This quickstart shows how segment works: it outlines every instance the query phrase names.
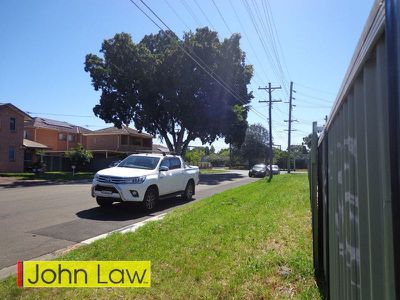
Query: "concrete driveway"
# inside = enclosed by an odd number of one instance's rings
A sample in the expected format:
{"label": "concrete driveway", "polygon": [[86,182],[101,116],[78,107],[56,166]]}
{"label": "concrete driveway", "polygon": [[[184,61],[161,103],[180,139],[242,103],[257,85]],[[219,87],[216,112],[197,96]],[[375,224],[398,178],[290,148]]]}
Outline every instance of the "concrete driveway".
{"label": "concrete driveway", "polygon": [[[185,204],[179,197],[160,201],[157,211],[151,214],[145,213],[136,205],[122,203],[113,205],[109,210],[99,208],[94,199],[90,195],[90,184],[65,184],[61,185],[50,185],[23,187],[0,187],[0,269],[17,264],[17,260],[27,260],[68,247],[87,239],[116,229],[142,221],[148,218],[168,211]],[[231,171],[227,173],[202,175],[200,179],[200,183],[196,188],[195,202],[219,192],[251,182],[256,180],[247,176],[247,171]]]}

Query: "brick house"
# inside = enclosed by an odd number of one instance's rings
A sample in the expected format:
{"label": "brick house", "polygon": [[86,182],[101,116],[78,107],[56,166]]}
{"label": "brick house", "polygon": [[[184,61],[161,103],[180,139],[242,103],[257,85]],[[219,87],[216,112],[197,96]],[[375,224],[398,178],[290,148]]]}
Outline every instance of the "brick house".
{"label": "brick house", "polygon": [[[142,151],[152,151],[152,136],[147,134],[141,133],[134,129],[124,126],[120,129],[112,127],[94,131],[65,122],[37,117],[25,123],[25,138],[45,146],[44,153],[42,157],[49,171],[62,170],[69,170],[70,166],[64,156],[65,152],[72,149],[79,144],[82,144],[84,148],[92,151],[94,155],[91,165],[91,169],[95,170],[106,167],[114,160],[118,160],[130,154]],[[38,159],[37,156],[30,160],[34,161]]]}
{"label": "brick house", "polygon": [[144,133],[140,133],[136,130],[126,126],[122,126],[121,130],[115,127],[111,127],[94,131],[89,132],[84,134],[85,145],[87,149],[92,150],[99,151],[120,152],[127,153],[134,152],[142,150],[152,150],[152,136]]}
{"label": "brick house", "polygon": [[90,132],[83,134],[84,146],[93,152],[94,157],[91,168],[96,170],[107,167],[112,161],[118,160],[123,158],[130,154],[145,151],[152,151],[152,136],[148,134],[140,132],[132,128],[123,125],[122,128],[111,127]]}
{"label": "brick house", "polygon": [[30,116],[10,103],[0,103],[0,172],[22,172],[24,168],[24,149],[23,145],[24,133],[24,122],[32,119]]}
{"label": "brick house", "polygon": [[[39,117],[35,117],[25,123],[24,138],[30,141],[29,145],[41,145],[44,147],[27,148],[25,152],[25,168],[28,169],[31,164],[41,159],[46,165],[47,170],[51,171],[62,170],[69,168],[68,163],[64,156],[65,152],[70,150],[80,143],[83,144],[83,133],[90,132],[88,129],[65,122]],[[36,149],[42,149],[44,153],[40,158],[36,153]]]}
{"label": "brick house", "polygon": [[25,123],[25,134],[24,138],[46,145],[50,151],[63,153],[72,149],[79,143],[84,145],[83,138],[83,134],[91,131],[88,129],[65,122],[38,117],[36,117]]}

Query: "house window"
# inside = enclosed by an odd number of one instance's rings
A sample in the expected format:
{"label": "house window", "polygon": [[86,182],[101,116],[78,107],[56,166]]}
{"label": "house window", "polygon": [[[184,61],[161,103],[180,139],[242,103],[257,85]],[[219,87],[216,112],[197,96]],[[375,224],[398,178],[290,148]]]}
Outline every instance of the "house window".
{"label": "house window", "polygon": [[10,131],[15,131],[16,129],[16,119],[13,117],[11,117],[10,120]]}
{"label": "house window", "polygon": [[26,130],[24,130],[24,139],[27,139],[28,138],[28,134]]}
{"label": "house window", "polygon": [[10,162],[16,161],[15,160],[15,149],[12,145],[11,147],[10,145],[8,153],[8,158]]}
{"label": "house window", "polygon": [[151,147],[152,145],[152,139],[143,139],[143,146],[146,147]]}
{"label": "house window", "polygon": [[75,136],[76,135],[68,134],[68,142],[75,142]]}
{"label": "house window", "polygon": [[121,135],[121,145],[128,145],[128,136],[126,135]]}
{"label": "house window", "polygon": [[66,135],[63,133],[59,133],[58,137],[60,141],[65,141],[66,139]]}
{"label": "house window", "polygon": [[141,140],[138,138],[137,138],[130,136],[129,139],[129,144],[132,145],[141,146]]}

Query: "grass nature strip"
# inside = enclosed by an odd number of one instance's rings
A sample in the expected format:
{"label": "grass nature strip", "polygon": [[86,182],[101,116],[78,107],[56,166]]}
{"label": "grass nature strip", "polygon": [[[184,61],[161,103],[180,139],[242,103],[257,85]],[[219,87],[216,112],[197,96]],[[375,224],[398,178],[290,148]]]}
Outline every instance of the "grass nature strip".
{"label": "grass nature strip", "polygon": [[7,299],[120,299],[127,298],[150,299],[261,299],[319,299],[320,296],[313,277],[311,227],[307,174],[277,175],[270,184],[265,179],[218,194],[198,202],[177,209],[158,222],[151,222],[135,232],[126,234],[114,234],[108,238],[74,250],[61,259],[68,260],[152,260],[152,288],[145,289],[17,289],[14,277],[0,283],[0,299]]}

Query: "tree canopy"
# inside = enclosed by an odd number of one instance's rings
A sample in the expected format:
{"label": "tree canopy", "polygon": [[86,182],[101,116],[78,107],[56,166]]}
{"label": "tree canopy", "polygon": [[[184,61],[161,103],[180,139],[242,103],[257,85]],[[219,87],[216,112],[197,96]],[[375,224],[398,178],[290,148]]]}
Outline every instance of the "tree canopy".
{"label": "tree canopy", "polygon": [[[212,142],[218,138],[225,138],[225,142],[240,145],[244,140],[247,123],[248,106],[253,96],[247,89],[253,73],[252,66],[245,63],[245,54],[240,48],[240,35],[235,34],[221,42],[217,33],[205,27],[192,32],[185,33],[181,41],[173,32],[163,31],[145,36],[139,43],[134,43],[130,35],[126,33],[115,34],[114,38],[103,41],[101,49],[102,57],[92,54],[87,54],[85,62],[85,71],[89,72],[95,91],[101,91],[100,101],[93,109],[96,116],[119,127],[133,123],[138,130],[144,130],[154,136],[158,135],[165,141],[171,152],[184,153],[190,141],[199,138],[203,144]],[[204,67],[215,78],[223,80],[225,88],[219,84],[193,60],[189,57],[188,53]]]}
{"label": "tree canopy", "polygon": [[268,131],[265,127],[260,124],[252,124],[247,128],[244,142],[241,146],[237,151],[242,160],[248,162],[248,165],[251,166],[258,163],[264,163],[267,161],[269,145],[269,135]]}
{"label": "tree canopy", "polygon": [[72,150],[65,152],[65,156],[70,160],[71,164],[76,166],[77,170],[84,170],[85,168],[90,162],[93,157],[93,153],[89,150],[84,149],[83,145],[78,143]]}

